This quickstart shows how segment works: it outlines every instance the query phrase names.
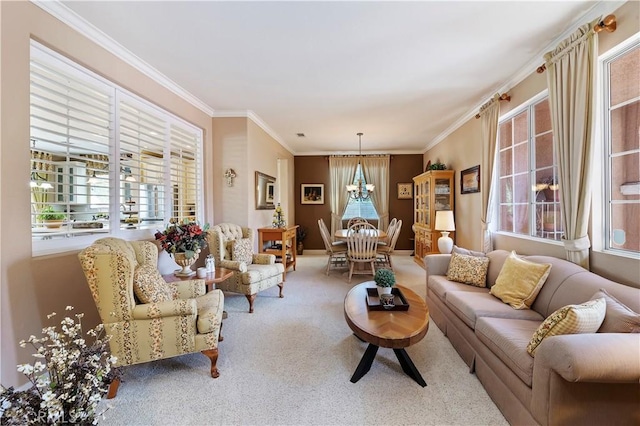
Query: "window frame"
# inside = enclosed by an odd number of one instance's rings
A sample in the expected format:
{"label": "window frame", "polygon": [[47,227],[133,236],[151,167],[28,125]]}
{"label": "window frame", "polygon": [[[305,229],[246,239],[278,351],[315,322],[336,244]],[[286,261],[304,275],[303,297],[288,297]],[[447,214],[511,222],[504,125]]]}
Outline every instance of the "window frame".
{"label": "window frame", "polygon": [[[108,226],[105,231],[74,234],[62,231],[53,238],[48,238],[40,234],[34,234],[32,229],[32,256],[37,256],[67,252],[84,248],[97,239],[109,236],[132,240],[153,238],[155,231],[164,229],[174,211],[171,152],[173,147],[171,129],[176,128],[192,136],[195,153],[194,171],[185,172],[191,175],[191,182],[195,185],[194,206],[193,210],[195,217],[201,220],[204,216],[204,191],[203,164],[204,159],[203,140],[204,134],[203,129],[186,121],[169,111],[144,99],[34,40],[30,41],[30,58],[36,57],[41,61],[58,68],[81,81],[89,81],[93,84],[101,87],[110,93],[110,109],[108,139],[109,170],[108,174],[109,186],[109,213]],[[143,229],[121,229],[120,204],[121,187],[124,180],[120,175],[121,163],[120,158],[119,103],[122,98],[133,102],[144,110],[160,116],[166,124],[167,131],[164,136],[162,167],[162,181],[164,196],[161,223],[154,223]],[[90,208],[91,204],[90,186],[87,185],[86,203],[79,203]],[[30,195],[29,204],[33,212],[33,201]],[[143,185],[137,175],[138,180],[141,193]],[[66,164],[71,160],[67,154]],[[31,176],[31,160],[29,176]]]}
{"label": "window frame", "polygon": [[[493,194],[491,202],[493,203],[492,232],[498,234],[562,246],[563,242],[559,239],[546,238],[536,235],[536,218],[538,202],[535,195],[536,191],[533,184],[535,175],[540,169],[535,163],[535,138],[540,134],[534,133],[535,113],[535,106],[548,98],[548,89],[543,90],[517,107],[500,116],[498,120],[498,138],[496,142],[495,159],[495,171],[491,190]],[[501,125],[526,111],[528,111],[527,131],[528,135],[527,145],[528,159],[527,171],[528,193],[526,205],[528,206],[528,233],[526,234],[501,229],[501,208],[500,155],[501,151],[499,138]],[[554,169],[556,176],[558,167],[557,158],[554,147],[552,166],[544,167]],[[511,203],[511,206],[524,203]],[[553,133],[552,128],[549,132]]]}
{"label": "window frame", "polygon": [[636,252],[626,249],[611,247],[611,180],[611,142],[610,85],[610,64],[624,55],[635,49],[640,49],[640,33],[637,33],[613,47],[598,58],[597,100],[598,118],[596,134],[602,138],[600,143],[595,144],[592,166],[595,174],[603,176],[599,186],[594,183],[592,191],[592,206],[591,210],[592,224],[592,242],[593,250],[611,255],[625,258],[640,259],[640,251]]}

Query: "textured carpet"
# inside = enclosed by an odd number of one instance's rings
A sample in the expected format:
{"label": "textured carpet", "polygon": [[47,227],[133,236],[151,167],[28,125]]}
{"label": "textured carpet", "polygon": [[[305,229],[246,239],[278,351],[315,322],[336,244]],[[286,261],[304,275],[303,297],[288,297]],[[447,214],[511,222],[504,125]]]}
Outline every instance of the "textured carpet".
{"label": "textured carpet", "polygon": [[[203,354],[192,354],[124,368],[123,382],[115,399],[108,401],[112,406],[100,423],[106,425],[143,424],[182,425],[240,424],[261,425],[358,425],[371,424],[470,425],[504,425],[506,421],[479,383],[437,327],[432,323],[426,337],[407,351],[429,386],[423,388],[403,373],[392,349],[380,348],[370,371],[354,385],[349,380],[367,346],[352,334],[344,319],[343,300],[348,290],[357,283],[372,280],[371,276],[355,276],[350,285],[342,270],[332,270],[328,278],[324,273],[326,256],[307,255],[298,257],[297,271],[287,273],[283,299],[278,299],[278,287],[260,293],[255,302],[255,313],[249,315],[246,297],[225,293],[225,309],[228,313],[223,330],[224,341],[219,344],[219,379],[209,377],[209,361]],[[424,271],[408,256],[393,256],[398,283],[411,288],[424,298]]]}

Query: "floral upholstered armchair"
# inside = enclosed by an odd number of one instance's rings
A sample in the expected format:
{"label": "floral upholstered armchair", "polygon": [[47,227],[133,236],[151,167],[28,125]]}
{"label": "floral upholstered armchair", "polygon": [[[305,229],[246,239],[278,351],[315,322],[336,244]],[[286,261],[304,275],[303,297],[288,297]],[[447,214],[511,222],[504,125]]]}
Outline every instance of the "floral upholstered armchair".
{"label": "floral upholstered armchair", "polygon": [[216,288],[226,291],[244,294],[249,302],[249,312],[252,313],[254,301],[258,292],[277,285],[279,286],[279,297],[283,298],[283,281],[284,265],[275,262],[275,256],[271,254],[253,254],[253,237],[254,233],[252,229],[229,223],[222,223],[210,228],[207,234],[207,239],[210,251],[214,258],[216,265],[234,271],[234,275],[221,283],[216,284]]}
{"label": "floral upholstered armchair", "polygon": [[98,240],[78,254],[79,259],[101,319],[108,334],[112,336],[109,343],[112,355],[117,357],[117,366],[131,365],[200,351],[211,360],[211,377],[219,377],[217,362],[224,301],[224,294],[217,289],[207,293],[204,280],[198,279],[167,283],[157,270],[158,248],[152,241],[127,241],[111,237]]}

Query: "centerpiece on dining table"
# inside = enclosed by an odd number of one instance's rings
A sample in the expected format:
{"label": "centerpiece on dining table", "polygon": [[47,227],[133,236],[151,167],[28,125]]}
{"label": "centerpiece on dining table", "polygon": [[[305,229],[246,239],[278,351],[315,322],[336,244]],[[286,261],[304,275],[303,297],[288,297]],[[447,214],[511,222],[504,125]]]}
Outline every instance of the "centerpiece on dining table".
{"label": "centerpiece on dining table", "polygon": [[172,220],[163,232],[156,232],[155,237],[159,242],[161,246],[175,261],[182,269],[175,272],[175,276],[191,276],[196,273],[190,268],[197,260],[202,249],[207,246],[206,235],[209,225],[207,224],[202,227],[194,221],[185,220],[181,222]]}

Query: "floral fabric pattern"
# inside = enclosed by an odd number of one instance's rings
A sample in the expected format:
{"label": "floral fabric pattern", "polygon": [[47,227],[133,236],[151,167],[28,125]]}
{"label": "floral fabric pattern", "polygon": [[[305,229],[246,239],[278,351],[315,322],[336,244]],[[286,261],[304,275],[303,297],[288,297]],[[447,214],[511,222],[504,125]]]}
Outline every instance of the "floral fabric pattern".
{"label": "floral fabric pattern", "polygon": [[486,287],[486,278],[489,262],[489,257],[484,257],[460,254],[453,252],[451,258],[447,272],[447,280],[454,281],[472,285],[478,287]]}
{"label": "floral fabric pattern", "polygon": [[570,305],[560,308],[549,316],[537,329],[527,347],[527,352],[533,357],[538,347],[545,338],[557,335],[587,333],[595,333],[601,325],[604,319],[606,311],[606,303],[604,297],[577,305]]}
{"label": "floral fabric pattern", "polygon": [[152,265],[148,264],[138,266],[134,273],[134,280],[133,287],[136,297],[143,303],[155,303],[169,301],[174,299],[174,293],[171,288],[162,277],[157,269]]}
{"label": "floral fabric pattern", "polygon": [[252,241],[246,238],[242,238],[244,239],[239,239],[232,242],[232,260],[242,262],[248,265],[252,264],[252,259],[253,255],[252,250]]}

